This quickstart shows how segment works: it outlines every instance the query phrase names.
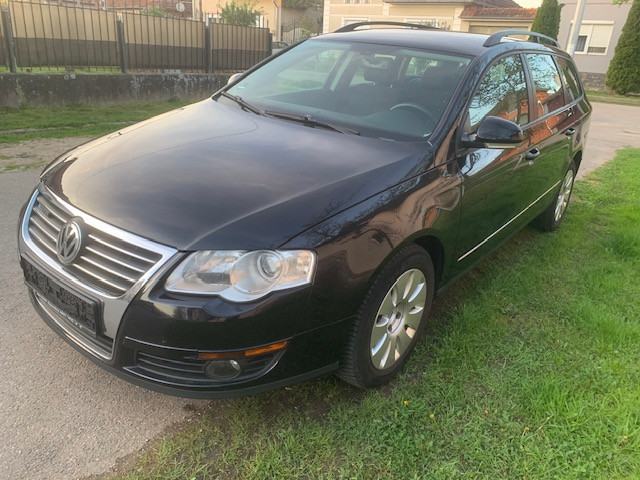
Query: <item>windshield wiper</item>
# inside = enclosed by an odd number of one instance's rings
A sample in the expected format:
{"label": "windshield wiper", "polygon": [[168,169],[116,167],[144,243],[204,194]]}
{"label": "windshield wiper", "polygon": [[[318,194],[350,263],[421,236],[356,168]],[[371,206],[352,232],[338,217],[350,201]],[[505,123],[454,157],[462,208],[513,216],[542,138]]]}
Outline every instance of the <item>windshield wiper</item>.
{"label": "windshield wiper", "polygon": [[247,102],[240,97],[232,94],[230,94],[225,91],[219,95],[231,100],[235,102],[239,105],[245,110],[247,110],[255,114],[263,116],[265,115],[265,112],[253,105]]}
{"label": "windshield wiper", "polygon": [[311,126],[317,126],[333,130],[343,134],[348,134],[359,135],[360,131],[347,127],[339,126],[334,124],[313,118],[309,114],[303,115],[291,114],[283,112],[269,111],[266,110],[262,113],[270,116],[295,121]]}

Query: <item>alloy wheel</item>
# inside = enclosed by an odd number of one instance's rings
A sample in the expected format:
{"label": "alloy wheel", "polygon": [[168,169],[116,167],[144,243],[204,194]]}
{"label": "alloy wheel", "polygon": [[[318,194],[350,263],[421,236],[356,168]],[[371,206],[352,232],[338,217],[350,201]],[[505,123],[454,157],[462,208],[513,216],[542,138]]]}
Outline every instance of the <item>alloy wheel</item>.
{"label": "alloy wheel", "polygon": [[421,270],[413,268],[403,273],[395,282],[385,296],[378,310],[371,334],[370,347],[370,357],[374,367],[378,370],[385,370],[394,366],[408,348],[417,332],[421,322],[427,298],[427,287],[425,277]]}
{"label": "alloy wheel", "polygon": [[563,180],[561,188],[557,198],[556,206],[554,212],[554,219],[557,223],[562,217],[566,209],[571,195],[574,179],[574,174],[573,170],[569,169]]}

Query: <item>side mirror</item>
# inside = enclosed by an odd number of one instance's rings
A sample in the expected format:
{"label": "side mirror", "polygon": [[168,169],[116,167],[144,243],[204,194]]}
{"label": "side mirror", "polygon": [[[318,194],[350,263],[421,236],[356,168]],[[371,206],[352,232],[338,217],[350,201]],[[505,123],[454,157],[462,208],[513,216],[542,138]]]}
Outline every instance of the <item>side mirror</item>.
{"label": "side mirror", "polygon": [[236,73],[230,76],[227,82],[227,85],[234,83],[243,75],[243,72],[238,72],[240,73]]}
{"label": "side mirror", "polygon": [[500,117],[492,116],[487,116],[481,122],[475,134],[468,135],[463,141],[465,146],[472,147],[497,148],[513,148],[521,144],[524,140],[524,135],[522,129],[515,123]]}

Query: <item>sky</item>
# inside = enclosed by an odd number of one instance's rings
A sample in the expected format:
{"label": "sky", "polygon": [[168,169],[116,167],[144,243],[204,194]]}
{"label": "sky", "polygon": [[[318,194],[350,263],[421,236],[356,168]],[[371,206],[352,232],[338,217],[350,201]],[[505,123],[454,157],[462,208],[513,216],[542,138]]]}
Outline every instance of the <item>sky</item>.
{"label": "sky", "polygon": [[542,2],[542,0],[515,0],[518,4],[525,8],[536,8],[540,6]]}

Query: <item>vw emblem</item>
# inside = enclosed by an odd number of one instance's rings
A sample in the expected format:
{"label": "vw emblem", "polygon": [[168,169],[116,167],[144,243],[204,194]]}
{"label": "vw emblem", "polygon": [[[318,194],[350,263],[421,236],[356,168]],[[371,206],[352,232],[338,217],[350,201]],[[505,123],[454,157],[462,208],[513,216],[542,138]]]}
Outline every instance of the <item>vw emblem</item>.
{"label": "vw emblem", "polygon": [[63,265],[68,265],[73,262],[80,252],[82,245],[82,230],[77,220],[71,219],[62,227],[58,234],[56,246],[57,257]]}

